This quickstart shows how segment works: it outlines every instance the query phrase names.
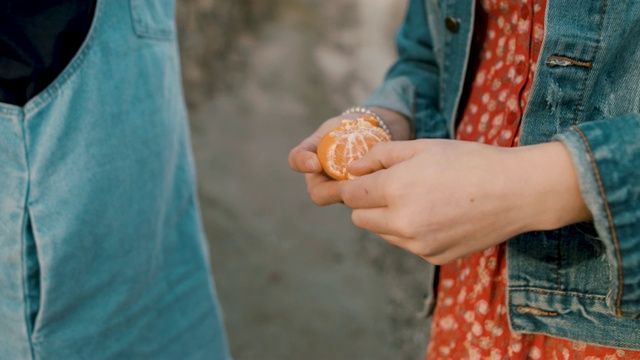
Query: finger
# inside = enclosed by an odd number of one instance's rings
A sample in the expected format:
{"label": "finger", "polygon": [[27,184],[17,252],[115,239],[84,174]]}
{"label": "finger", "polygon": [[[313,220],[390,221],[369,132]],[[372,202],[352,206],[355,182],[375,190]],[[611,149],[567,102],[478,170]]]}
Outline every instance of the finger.
{"label": "finger", "polygon": [[403,249],[409,251],[405,248],[406,242],[406,240],[399,237],[395,235],[385,234],[376,234],[379,236],[388,243],[395,246]]}
{"label": "finger", "polygon": [[394,232],[389,221],[389,210],[385,207],[378,207],[380,208],[364,209],[356,209],[352,211],[352,222],[358,227],[380,235],[394,235]]}
{"label": "finger", "polygon": [[317,205],[322,206],[341,202],[342,200],[340,194],[339,186],[340,186],[339,181],[334,180],[323,174],[305,174],[305,178],[307,185],[307,189],[312,201]]}
{"label": "finger", "polygon": [[426,261],[432,264],[436,265],[446,263],[438,256],[434,256],[424,255],[415,249],[412,248],[411,243],[407,241],[407,239],[395,235],[383,234],[376,234],[379,236],[385,241],[390,244],[394,246],[398,247],[421,258]]}
{"label": "finger", "polygon": [[418,256],[424,260],[434,265],[443,264],[447,262],[451,261],[449,257],[444,257],[440,254],[432,254],[426,255],[421,253],[420,249],[416,248],[411,244],[415,244],[406,239],[399,236],[386,234],[376,234],[379,236],[385,241],[390,244],[398,247],[408,252]]}
{"label": "finger", "polygon": [[372,174],[347,181],[341,182],[339,187],[341,198],[345,205],[353,209],[360,209],[386,207],[387,203],[384,191],[385,176],[385,172],[377,172]]}
{"label": "finger", "polygon": [[401,248],[411,253],[420,257],[424,260],[432,264],[437,265],[445,264],[469,253],[469,249],[449,248],[447,247],[432,249],[425,251],[423,244],[414,239],[408,239],[398,235],[382,234],[377,234],[390,244]]}
{"label": "finger", "polygon": [[322,167],[316,153],[318,144],[323,135],[332,129],[338,126],[342,120],[341,117],[335,117],[326,121],[314,132],[297,146],[290,151],[288,158],[289,166],[294,170],[305,173],[318,173],[322,172]]}
{"label": "finger", "polygon": [[347,171],[355,176],[362,176],[383,169],[387,169],[412,157],[418,151],[425,145],[420,141],[415,140],[413,141],[398,141],[375,144],[363,157],[348,164]]}
{"label": "finger", "polygon": [[317,136],[313,135],[306,139],[290,151],[288,158],[289,166],[294,170],[305,173],[318,173],[322,171],[322,167],[316,154],[317,144]]}

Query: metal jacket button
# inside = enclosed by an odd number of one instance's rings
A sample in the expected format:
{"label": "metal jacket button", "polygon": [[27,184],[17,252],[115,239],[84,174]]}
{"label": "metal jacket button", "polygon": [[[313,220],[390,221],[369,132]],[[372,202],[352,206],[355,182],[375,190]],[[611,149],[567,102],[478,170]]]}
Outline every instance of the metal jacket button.
{"label": "metal jacket button", "polygon": [[456,33],[459,31],[460,25],[460,20],[457,18],[452,17],[448,15],[445,19],[445,25],[446,29],[450,31],[452,33]]}

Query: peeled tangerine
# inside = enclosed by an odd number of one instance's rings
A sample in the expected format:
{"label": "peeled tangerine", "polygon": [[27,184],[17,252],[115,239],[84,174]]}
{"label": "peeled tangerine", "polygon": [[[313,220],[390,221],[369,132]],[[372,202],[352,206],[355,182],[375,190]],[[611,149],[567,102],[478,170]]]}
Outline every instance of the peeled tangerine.
{"label": "peeled tangerine", "polygon": [[318,145],[317,154],[324,170],[328,175],[337,180],[343,180],[355,178],[346,169],[347,164],[362,157],[367,152],[377,143],[390,141],[390,138],[386,131],[377,126],[377,119],[370,117],[365,118],[361,117],[355,120],[351,119],[344,119],[340,126],[326,133],[320,141]]}

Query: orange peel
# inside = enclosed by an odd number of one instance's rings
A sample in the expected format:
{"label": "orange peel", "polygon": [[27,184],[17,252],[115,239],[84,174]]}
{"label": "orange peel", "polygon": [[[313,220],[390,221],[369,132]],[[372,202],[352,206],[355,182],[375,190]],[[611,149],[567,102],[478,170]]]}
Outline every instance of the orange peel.
{"label": "orange peel", "polygon": [[353,179],[355,176],[349,173],[346,168],[349,163],[360,158],[369,151],[372,147],[381,142],[387,142],[391,140],[390,137],[385,130],[377,126],[377,120],[372,117],[360,117],[356,119],[343,119],[341,125],[325,134],[318,143],[317,154],[325,173],[334,179],[339,180]]}

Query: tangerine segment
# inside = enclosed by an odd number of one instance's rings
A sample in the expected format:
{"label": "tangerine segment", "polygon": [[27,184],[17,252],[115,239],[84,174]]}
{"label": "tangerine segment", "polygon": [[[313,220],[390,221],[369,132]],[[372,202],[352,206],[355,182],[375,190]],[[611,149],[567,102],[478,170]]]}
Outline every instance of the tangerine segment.
{"label": "tangerine segment", "polygon": [[351,162],[360,158],[374,146],[378,143],[390,141],[389,135],[381,128],[375,125],[378,121],[373,118],[361,118],[355,120],[349,119],[343,120],[340,126],[326,133],[320,141],[318,145],[317,154],[324,170],[326,174],[337,180],[343,180],[355,178],[346,169],[347,165]]}

